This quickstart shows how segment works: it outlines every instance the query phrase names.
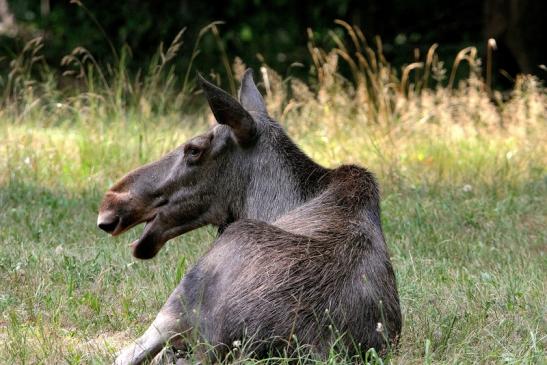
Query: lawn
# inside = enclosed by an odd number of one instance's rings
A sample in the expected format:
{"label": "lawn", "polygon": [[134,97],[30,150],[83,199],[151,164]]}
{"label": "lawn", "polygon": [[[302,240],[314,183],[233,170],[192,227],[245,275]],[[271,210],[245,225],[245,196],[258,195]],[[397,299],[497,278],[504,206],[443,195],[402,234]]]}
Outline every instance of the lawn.
{"label": "lawn", "polygon": [[[397,364],[430,363],[544,363],[547,338],[546,309],[546,233],[547,203],[545,90],[532,78],[519,78],[509,100],[490,93],[476,72],[456,85],[429,85],[423,74],[421,90],[417,78],[399,78],[393,87],[394,74],[385,75],[386,69],[357,70],[352,82],[337,74],[337,55],[323,54],[315,67],[316,83],[283,79],[265,66],[261,73],[270,110],[304,151],[329,168],[344,163],[358,163],[377,173],[382,190],[382,223],[397,275],[404,320],[403,333],[398,351],[387,360]],[[90,75],[82,89],[67,96],[51,85],[50,77],[25,85],[24,69],[4,93],[0,128],[0,364],[109,363],[117,351],[146,329],[174,286],[216,237],[214,228],[203,228],[173,240],[150,262],[132,259],[128,245],[138,234],[140,228],[114,239],[95,228],[98,204],[109,185],[135,167],[157,158],[212,123],[201,96],[185,89],[179,94],[167,71],[153,83],[153,77],[128,91],[127,85],[135,86],[139,83],[114,74],[112,82],[97,86]],[[346,363],[334,353],[327,363]],[[234,73],[239,74],[242,64],[235,62]],[[369,81],[359,84],[359,74]]]}

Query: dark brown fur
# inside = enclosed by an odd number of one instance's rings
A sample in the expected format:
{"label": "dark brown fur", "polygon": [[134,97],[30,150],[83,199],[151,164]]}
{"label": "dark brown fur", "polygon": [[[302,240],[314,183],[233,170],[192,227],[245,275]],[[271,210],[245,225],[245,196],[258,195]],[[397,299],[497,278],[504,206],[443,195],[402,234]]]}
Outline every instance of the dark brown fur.
{"label": "dark brown fur", "polygon": [[[303,345],[316,356],[326,357],[334,341],[351,355],[358,355],[370,348],[383,351],[398,338],[401,330],[401,316],[395,278],[381,228],[378,186],[372,173],[362,168],[348,164],[332,170],[321,167],[302,153],[287,136],[280,126],[266,115],[262,100],[248,72],[241,90],[242,107],[222,91],[202,80],[203,87],[219,122],[226,125],[188,142],[162,160],[130,173],[108,193],[101,209],[99,224],[116,234],[141,221],[152,221],[152,227],[136,245],[134,256],[145,258],[153,256],[164,243],[164,231],[183,232],[205,224],[215,224],[223,228],[209,250],[186,275],[170,297],[153,325],[137,342],[138,347],[129,347],[118,357],[117,364],[135,364],[158,352],[169,334],[183,333],[182,340],[189,341],[188,334],[198,332],[200,338],[214,347],[215,351],[209,352],[209,359],[222,359],[235,341],[249,342],[246,350],[250,356],[260,357],[293,351],[297,345]],[[203,147],[198,161],[192,158],[191,146],[209,141],[207,147]],[[150,205],[149,211],[141,211],[143,205]]]}

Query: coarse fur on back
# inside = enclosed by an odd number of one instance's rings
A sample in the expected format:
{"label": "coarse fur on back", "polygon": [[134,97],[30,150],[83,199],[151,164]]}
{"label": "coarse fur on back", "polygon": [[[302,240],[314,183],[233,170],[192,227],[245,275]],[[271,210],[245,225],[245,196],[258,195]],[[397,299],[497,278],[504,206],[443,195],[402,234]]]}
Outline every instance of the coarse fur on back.
{"label": "coarse fur on back", "polygon": [[219,235],[205,254],[186,274],[167,302],[150,328],[132,345],[123,350],[116,360],[116,364],[136,364],[155,355],[169,339],[177,338],[179,345],[186,346],[195,333],[215,350],[204,351],[209,362],[223,359],[235,342],[246,341],[246,355],[262,358],[275,354],[291,354],[298,346],[321,358],[325,358],[335,342],[351,355],[361,355],[371,347],[381,352],[396,343],[401,331],[401,316],[395,278],[381,227],[378,185],[372,173],[358,166],[344,165],[334,169],[321,167],[304,154],[290,139],[279,124],[268,116],[264,103],[248,70],[242,81],[239,102],[202,78],[200,82],[218,125],[208,132],[189,141],[159,161],[145,166],[127,175],[109,190],[101,206],[98,225],[109,233],[118,234],[142,222],[147,222],[143,236],[133,244],[133,254],[140,258],[152,258],[170,238],[207,224],[219,226]]}

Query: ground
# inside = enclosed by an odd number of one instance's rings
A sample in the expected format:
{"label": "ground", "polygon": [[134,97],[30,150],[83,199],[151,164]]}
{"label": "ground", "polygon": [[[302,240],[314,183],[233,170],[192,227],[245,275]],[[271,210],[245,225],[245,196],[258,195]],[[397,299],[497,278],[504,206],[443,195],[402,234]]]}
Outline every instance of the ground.
{"label": "ground", "polygon": [[[519,81],[509,101],[497,103],[472,79],[454,89],[440,88],[407,94],[393,91],[373,98],[343,82],[323,80],[317,93],[294,81],[291,102],[277,100],[273,74],[267,99],[270,109],[307,153],[327,167],[356,162],[376,172],[382,189],[382,221],[397,276],[404,321],[400,347],[387,361],[403,364],[426,363],[544,363],[546,339],[546,205],[545,92],[533,79]],[[120,348],[140,334],[150,323],[160,307],[185,272],[214,239],[214,230],[206,227],[173,240],[151,261],[134,260],[127,245],[139,234],[140,228],[114,239],[95,228],[98,205],[108,186],[131,169],[157,158],[196,132],[205,130],[210,119],[203,108],[187,112],[151,105],[145,96],[128,109],[114,100],[98,101],[90,93],[80,98],[33,102],[32,96],[0,114],[0,360],[8,364],[109,363]],[[328,364],[346,362],[334,352]],[[392,98],[386,105],[379,102],[379,96]]]}

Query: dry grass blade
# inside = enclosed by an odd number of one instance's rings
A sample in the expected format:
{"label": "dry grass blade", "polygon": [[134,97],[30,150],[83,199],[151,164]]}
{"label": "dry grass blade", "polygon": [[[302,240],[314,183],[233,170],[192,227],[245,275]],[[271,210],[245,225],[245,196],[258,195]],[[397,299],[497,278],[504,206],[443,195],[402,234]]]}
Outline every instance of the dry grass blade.
{"label": "dry grass blade", "polygon": [[164,56],[163,54],[162,57],[162,64],[166,64],[167,63],[174,58],[182,46],[183,45],[183,41],[182,37],[185,32],[187,28],[185,27],[179,31],[173,40],[167,51]]}
{"label": "dry grass blade", "polygon": [[329,35],[334,41],[338,47],[333,50],[344,59],[349,65],[355,82],[358,82],[359,78],[358,74],[359,74],[358,66],[349,54],[349,53],[344,43],[336,33],[329,31]]}
{"label": "dry grass blade", "polygon": [[229,84],[230,90],[233,96],[237,94],[237,90],[227,54],[224,45],[224,43],[221,38],[217,25],[213,24],[211,28],[212,33],[214,36],[217,43],[217,46],[220,51],[222,61],[226,74]]}
{"label": "dry grass blade", "polygon": [[104,39],[108,44],[113,55],[116,63],[119,63],[120,59],[115,47],[102,26],[95,16],[81,1],[77,0],[71,0],[70,3],[75,4],[82,9],[83,9],[86,14],[92,21],[101,33]]}
{"label": "dry grass blade", "polygon": [[425,66],[423,62],[415,62],[406,66],[403,70],[400,86],[400,92],[404,95],[408,95],[409,91],[408,88],[410,72],[414,70],[421,69]]}
{"label": "dry grass blade", "polygon": [[493,51],[497,50],[497,45],[495,39],[493,38],[489,38],[487,42],[487,54],[486,59],[487,63],[486,76],[486,83],[488,92],[492,93],[492,71],[493,55]]}
{"label": "dry grass blade", "polygon": [[464,60],[468,61],[469,65],[473,67],[474,60],[476,59],[477,49],[474,47],[466,47],[458,52],[457,56],[455,57],[454,62],[449,79],[448,84],[448,88],[451,89],[453,88],[453,84],[456,76],[456,73],[461,62]]}
{"label": "dry grass blade", "polygon": [[201,40],[205,34],[211,31],[215,26],[225,24],[221,21],[214,21],[209,24],[201,29],[200,30],[196,39],[192,52],[189,63],[187,67],[183,83],[183,92],[188,92],[189,88],[189,81],[190,73],[193,67],[194,62],[196,58],[199,54],[199,47]]}
{"label": "dry grass blade", "polygon": [[426,60],[424,68],[423,85],[424,89],[428,87],[429,78],[434,59],[434,56],[437,49],[439,45],[435,42],[428,50],[426,57]]}
{"label": "dry grass blade", "polygon": [[336,24],[340,25],[345,28],[351,39],[354,45],[356,52],[361,52],[361,46],[359,40],[359,38],[355,31],[354,27],[351,26],[346,22],[342,20],[336,18],[335,23]]}

